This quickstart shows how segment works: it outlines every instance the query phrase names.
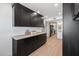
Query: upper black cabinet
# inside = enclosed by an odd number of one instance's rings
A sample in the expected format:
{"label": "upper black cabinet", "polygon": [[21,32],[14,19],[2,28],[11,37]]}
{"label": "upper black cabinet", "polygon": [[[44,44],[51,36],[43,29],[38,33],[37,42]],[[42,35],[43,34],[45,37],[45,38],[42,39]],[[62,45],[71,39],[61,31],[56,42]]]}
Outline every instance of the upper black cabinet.
{"label": "upper black cabinet", "polygon": [[32,14],[36,11],[34,11],[18,3],[14,3],[14,26],[25,27],[43,27],[44,25],[44,21],[43,23],[44,20],[42,18],[43,16],[37,13],[38,14],[34,15]]}
{"label": "upper black cabinet", "polygon": [[43,27],[44,26],[42,17],[41,16],[37,14],[36,16],[31,17],[31,25],[37,27],[38,25],[38,27],[42,26]]}

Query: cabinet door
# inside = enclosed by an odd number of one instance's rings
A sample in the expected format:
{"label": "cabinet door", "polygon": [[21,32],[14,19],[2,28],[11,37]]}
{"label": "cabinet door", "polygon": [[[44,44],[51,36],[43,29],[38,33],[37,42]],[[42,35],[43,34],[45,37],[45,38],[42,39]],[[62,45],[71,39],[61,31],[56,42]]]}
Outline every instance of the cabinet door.
{"label": "cabinet door", "polygon": [[31,19],[30,23],[31,21],[31,26],[34,27],[43,27],[44,26],[44,22],[42,21],[44,21],[41,16],[39,16],[38,14],[34,16],[31,16]]}
{"label": "cabinet door", "polygon": [[21,15],[22,21],[22,25],[24,26],[28,26],[26,27],[30,26],[30,13],[29,13],[24,9],[22,7],[22,17]]}
{"label": "cabinet door", "polygon": [[27,55],[31,52],[32,48],[32,43],[30,39],[31,38],[25,38],[27,39],[23,39],[22,42],[22,47],[23,55]]}
{"label": "cabinet door", "polygon": [[23,54],[22,49],[22,40],[17,40],[17,55],[20,56]]}
{"label": "cabinet door", "polygon": [[46,41],[46,34],[41,34],[43,35],[38,35],[37,38],[38,38],[37,41],[38,42],[37,45],[39,47],[43,45]]}
{"label": "cabinet door", "polygon": [[21,15],[22,17],[22,11],[20,6],[16,4],[14,7],[14,25],[17,26],[21,26],[22,24]]}
{"label": "cabinet door", "polygon": [[32,27],[36,27],[38,24],[38,20],[37,16],[32,16],[31,19],[31,25]]}
{"label": "cabinet door", "polygon": [[23,6],[19,4],[16,4],[15,2],[14,9],[14,25],[17,26],[21,26],[25,27],[25,26],[29,27],[30,25],[30,20],[31,18],[30,19],[31,15],[30,17],[31,11],[28,10],[28,8],[26,8]]}

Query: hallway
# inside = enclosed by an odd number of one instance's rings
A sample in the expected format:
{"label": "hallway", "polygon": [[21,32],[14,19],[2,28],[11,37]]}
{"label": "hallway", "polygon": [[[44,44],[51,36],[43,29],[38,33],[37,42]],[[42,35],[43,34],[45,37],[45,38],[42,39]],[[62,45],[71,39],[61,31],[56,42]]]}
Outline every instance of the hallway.
{"label": "hallway", "polygon": [[47,39],[46,45],[45,43],[42,47],[41,47],[35,51],[31,54],[28,56],[62,56],[62,40],[58,40],[56,37],[56,35],[55,35]]}

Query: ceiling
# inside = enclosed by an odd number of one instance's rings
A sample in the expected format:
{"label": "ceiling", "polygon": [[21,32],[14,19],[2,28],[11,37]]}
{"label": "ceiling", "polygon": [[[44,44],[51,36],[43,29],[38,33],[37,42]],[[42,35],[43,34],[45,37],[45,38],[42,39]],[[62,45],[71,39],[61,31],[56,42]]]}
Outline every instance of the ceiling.
{"label": "ceiling", "polygon": [[62,16],[62,4],[60,3],[20,3],[23,5],[37,12],[38,12],[43,15],[49,18],[52,17],[58,17]]}

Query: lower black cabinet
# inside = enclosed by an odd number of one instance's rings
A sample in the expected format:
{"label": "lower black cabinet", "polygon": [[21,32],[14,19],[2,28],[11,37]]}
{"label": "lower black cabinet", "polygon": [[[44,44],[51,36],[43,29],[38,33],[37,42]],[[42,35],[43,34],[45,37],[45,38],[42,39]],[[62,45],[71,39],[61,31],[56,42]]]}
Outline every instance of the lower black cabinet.
{"label": "lower black cabinet", "polygon": [[30,54],[34,51],[40,47],[45,43],[47,39],[46,38],[46,34],[42,34],[40,35],[35,36],[28,38],[26,38],[18,40],[13,39],[13,56],[26,56]]}

